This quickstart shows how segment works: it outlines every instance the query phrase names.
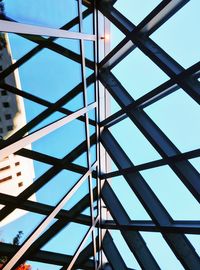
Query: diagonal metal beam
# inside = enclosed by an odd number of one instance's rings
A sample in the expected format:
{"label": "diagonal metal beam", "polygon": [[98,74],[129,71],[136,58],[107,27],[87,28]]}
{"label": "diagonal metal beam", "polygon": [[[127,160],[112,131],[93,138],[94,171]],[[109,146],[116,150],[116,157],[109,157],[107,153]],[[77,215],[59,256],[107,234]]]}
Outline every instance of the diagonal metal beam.
{"label": "diagonal metal beam", "polygon": [[107,231],[103,239],[102,244],[103,250],[109,262],[112,267],[113,270],[128,270],[128,269],[122,257],[114,243],[110,233]]}
{"label": "diagonal metal beam", "polygon": [[[163,158],[163,159],[180,154],[180,151],[176,147],[160,129],[144,111],[135,109],[126,112],[126,107],[130,104],[134,103],[134,100],[123,87],[119,81],[115,77],[111,72],[106,71],[101,73],[100,77],[101,81],[106,88],[113,97],[118,103],[125,111],[130,119],[138,128],[144,135],[154,147]],[[174,162],[169,162],[169,165],[181,180],[184,184],[190,191],[196,199],[196,200],[200,202],[200,175],[196,169],[186,160]]]}
{"label": "diagonal metal beam", "polygon": [[[155,224],[159,226],[165,226],[172,225],[173,221],[169,214],[153,192],[140,173],[136,172],[123,175],[127,182],[142,204],[152,219]],[[188,240],[183,234],[177,233],[162,233],[164,238],[176,256],[180,261],[185,268],[185,269],[198,270],[200,267],[200,259],[196,252],[194,248]],[[127,168],[134,165],[108,130],[104,130],[101,135],[101,140],[103,144],[108,153],[119,169]],[[104,187],[108,187],[107,189],[112,191],[108,184]],[[118,212],[116,210],[112,213],[116,215]],[[110,199],[110,196],[106,195],[107,200]]]}
{"label": "diagonal metal beam", "polygon": [[[141,235],[136,231],[121,231],[121,233],[130,249],[136,258],[142,269],[160,269],[160,268],[155,260],[153,256],[147,247]],[[109,182],[105,182],[102,189],[102,198],[106,206],[110,212],[113,218],[117,224],[128,224],[130,223],[130,219],[120,202],[114,193],[114,192],[108,183]]]}
{"label": "diagonal metal beam", "polygon": [[[89,206],[90,199],[89,194],[87,194],[68,211],[64,210],[61,210],[55,218],[59,219],[45,231],[33,244],[29,249],[21,258],[19,262],[20,263],[21,263],[26,260],[36,252],[38,251],[51,239],[71,222],[79,222],[79,217],[80,219],[80,223],[83,224],[91,226],[91,221],[89,217],[80,214],[83,210]],[[81,265],[83,264],[89,259],[90,255],[87,259],[87,260],[83,260],[83,256],[81,256],[82,260],[81,260],[77,263]],[[94,196],[96,199],[97,195],[96,189],[94,191]],[[49,210],[44,214],[49,214]],[[25,205],[29,202],[25,202],[24,205]]]}
{"label": "diagonal metal beam", "polygon": [[[179,64],[147,36],[140,32],[139,33],[137,29],[130,21],[127,28],[127,20],[120,12],[113,8],[106,11],[102,10],[103,14],[109,18],[113,24],[114,23],[119,29],[121,25],[121,27],[124,31],[126,37],[116,48],[117,54],[120,54],[117,59],[115,59],[115,65],[136,47],[136,46],[145,54],[161,69],[170,77],[189,95],[200,105],[200,81],[196,80],[191,76],[186,76],[180,79],[178,75],[185,69]],[[100,68],[104,67],[104,68],[109,66],[109,70],[114,66],[110,58],[107,65],[100,65]],[[116,58],[115,53],[111,52],[112,57]],[[130,25],[132,25],[132,30],[130,31],[128,30],[128,26],[130,29]],[[130,41],[132,41],[134,45],[131,46]],[[124,49],[128,44],[129,44],[128,48]],[[123,46],[119,49],[121,43]],[[189,1],[181,1],[184,3]],[[174,6],[171,7],[174,9]],[[174,2],[173,0],[170,2]],[[177,11],[175,8],[175,12]]]}
{"label": "diagonal metal beam", "polygon": [[[143,109],[161,99],[172,93],[177,90],[181,87],[175,83],[172,79],[171,79],[164,83],[154,89],[136,100],[135,102],[131,104],[126,107],[127,110],[136,108],[139,109]],[[104,120],[99,124],[102,126],[110,127],[113,125],[121,121],[127,117],[128,117],[126,113],[121,109]],[[200,77],[199,70],[200,72],[200,62],[198,62],[180,74],[180,78],[188,75],[192,75],[195,79],[199,79]]]}
{"label": "diagonal metal beam", "polygon": [[[93,164],[93,166],[89,168],[88,172],[78,180],[76,184],[70,189],[58,203],[51,213],[43,220],[42,221],[31,235],[27,238],[19,249],[14,256],[10,259],[9,260],[3,268],[3,270],[10,269],[12,269],[15,265],[16,267],[19,260],[30,247],[32,245],[39,235],[39,234],[43,232],[48,225],[59,212],[63,207],[66,203],[73,195],[79,188],[87,178],[91,172],[96,166],[96,164]],[[70,264],[75,262],[74,257],[70,263]]]}
{"label": "diagonal metal beam", "polygon": [[[26,99],[30,100],[36,103],[46,107],[51,107],[53,103],[50,102],[42,98],[29,93],[23,90],[21,90],[15,87],[5,83],[1,83],[3,84],[0,84],[0,88],[3,89],[4,89],[9,92],[22,97]],[[67,115],[72,113],[72,111],[62,107],[63,108],[59,108],[56,110],[62,113]],[[90,123],[91,125],[95,125],[96,124],[95,121],[94,121],[90,119]],[[77,118],[82,121],[85,121],[84,117],[80,116],[82,117]]]}
{"label": "diagonal metal beam", "polygon": [[197,150],[194,150],[179,154],[175,156],[171,156],[165,159],[161,159],[145,163],[128,168],[116,171],[111,172],[104,174],[101,175],[101,179],[104,179],[118,176],[123,174],[127,174],[132,172],[136,172],[148,169],[154,168],[165,165],[170,165],[168,164],[189,159],[195,158],[200,156],[200,149],[195,149]]}
{"label": "diagonal metal beam", "polygon": [[[99,1],[98,8],[112,23],[116,25],[118,29],[122,31],[126,36],[133,31],[140,32],[143,36],[148,36],[151,34],[167,21],[171,17],[190,0],[167,0],[161,2],[138,26],[134,25],[116,9],[110,5],[110,8],[105,8],[103,1]],[[118,46],[111,51],[102,61],[99,66],[102,68],[108,67],[111,69],[118,63],[129,53],[137,47],[126,37],[120,42]]]}
{"label": "diagonal metal beam", "polygon": [[[75,96],[82,91],[82,83],[79,84],[69,92],[62,97],[56,102],[46,109],[41,113],[34,118],[23,127],[17,131],[5,141],[4,140],[0,141],[0,149],[1,149],[17,141],[18,140],[34,127],[45,119],[59,108],[63,106],[64,104],[70,100]],[[87,85],[89,85],[95,81],[94,74],[91,74],[87,79]]]}
{"label": "diagonal metal beam", "polygon": [[[11,73],[17,68],[18,68],[32,57],[37,53],[43,49],[48,42],[52,42],[57,39],[55,37],[51,37],[44,41],[46,42],[35,47],[22,57],[14,63],[8,67],[2,72],[0,74],[0,80],[4,79],[6,77]],[[68,30],[75,26],[75,25],[79,23],[79,17],[75,17],[75,18],[60,28],[60,29],[64,30]],[[90,9],[88,9],[83,12],[83,16],[84,18],[88,16],[91,12]],[[6,20],[11,20],[13,19],[9,18],[5,17]]]}
{"label": "diagonal metal beam", "polygon": [[[20,208],[20,205],[26,200],[33,194],[49,181],[63,169],[59,166],[54,166],[48,170],[35,181],[28,187],[16,197],[17,199],[17,203],[13,206],[6,206],[0,210],[0,220],[4,219],[4,218],[17,208],[17,207]],[[71,162],[73,161],[84,152],[86,151],[86,140],[79,145],[75,148],[61,160],[61,164],[67,162]],[[95,139],[95,138],[94,134],[92,137],[94,137],[93,139]]]}
{"label": "diagonal metal beam", "polygon": [[[72,256],[60,254],[58,253],[43,251],[39,251],[29,257],[29,260],[39,262],[56,265],[63,265],[67,262],[70,262],[72,258]],[[4,243],[0,243],[0,253],[3,255],[8,256],[12,256],[16,253],[19,246],[15,246],[10,244]],[[86,270],[93,270],[93,262],[92,260],[88,260],[84,265],[75,264],[77,268],[82,268]]]}
{"label": "diagonal metal beam", "polygon": [[80,116],[93,109],[96,107],[96,102],[88,106],[60,119],[36,131],[25,136],[19,140],[13,143],[12,143],[0,150],[0,154],[2,159],[28,145],[36,141],[52,132],[70,122],[74,120]]}

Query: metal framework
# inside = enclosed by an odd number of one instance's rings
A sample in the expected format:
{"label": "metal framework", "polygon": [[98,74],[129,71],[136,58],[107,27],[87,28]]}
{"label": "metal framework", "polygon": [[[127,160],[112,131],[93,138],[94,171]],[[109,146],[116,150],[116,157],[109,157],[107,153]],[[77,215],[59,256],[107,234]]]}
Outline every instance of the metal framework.
{"label": "metal framework", "polygon": [[[83,0],[73,1],[77,3],[77,16],[58,29],[20,23],[2,13],[0,19],[0,32],[13,33],[29,41],[34,42],[35,46],[14,62],[3,69],[0,75],[0,88],[34,103],[44,106],[44,110],[8,138],[0,141],[0,155],[1,159],[13,154],[49,165],[50,168],[37,178],[33,183],[16,197],[1,193],[0,200],[2,207],[0,211],[0,220],[6,219],[15,209],[22,209],[32,213],[43,215],[43,219],[21,245],[17,246],[6,243],[0,243],[0,254],[7,257],[3,270],[14,269],[26,260],[55,265],[62,269],[106,269],[123,270],[128,269],[126,258],[121,254],[119,248],[112,237],[112,230],[118,230],[121,234],[129,249],[142,269],[161,269],[157,260],[143,238],[141,232],[160,233],[184,269],[200,270],[200,258],[192,244],[184,234],[200,235],[200,220],[174,220],[142,176],[141,171],[162,166],[167,164],[183,183],[193,197],[200,203],[200,173],[190,164],[189,159],[200,156],[200,149],[190,151],[182,153],[178,149],[146,113],[143,109],[169,95],[181,88],[196,102],[200,104],[199,62],[186,70],[151,39],[150,35],[154,32],[186,5],[190,0],[164,0],[153,10],[136,26],[114,7],[115,0],[101,0],[97,1]],[[81,66],[81,81],[54,103],[35,94],[27,89],[20,90],[14,85],[10,85],[6,80],[15,70],[20,68],[39,53],[43,54],[44,48],[74,62]],[[118,64],[136,48],[137,48],[167,74],[170,79],[136,100],[131,96],[111,70]],[[128,117],[157,151],[160,155],[161,159],[137,165],[133,163],[112,134],[108,129]],[[85,132],[85,139],[62,158],[54,156],[33,149],[25,148],[30,144],[38,141],[64,126],[73,121],[79,121],[84,124]],[[29,199],[35,194],[61,172],[66,170],[81,175],[79,179],[54,206]],[[56,252],[51,252],[44,249],[45,245],[72,222],[87,226],[87,231],[77,247],[73,255]],[[122,175],[132,191],[137,197],[150,217],[152,221],[131,219],[122,203],[113,190],[111,178]],[[111,22],[126,36],[115,48],[108,52],[109,46],[105,36]],[[80,53],[55,42],[58,38],[78,40]],[[66,105],[77,98],[78,94],[82,94],[83,106],[76,110],[68,109]],[[93,33],[88,34],[84,33],[84,19],[93,14]],[[113,97],[121,109],[110,116],[109,94]],[[63,113],[63,117],[37,128],[43,121],[55,113]],[[92,42],[94,59],[87,58],[85,41]],[[64,207],[71,197],[77,197],[78,201],[67,211]],[[83,183],[88,181],[88,192],[84,196],[78,195]],[[89,89],[90,85],[94,85],[95,99],[91,104],[89,100]],[[76,161],[82,154],[86,154],[87,166]],[[109,171],[111,160],[115,163],[117,170]],[[92,147],[95,147],[96,160],[92,159]],[[90,117],[91,111],[95,111],[95,118]],[[72,30],[73,26],[78,26],[77,33]],[[91,74],[87,76],[87,69],[93,70]],[[91,127],[95,129],[94,134],[90,132]],[[89,214],[83,212],[89,208]],[[67,138],[68,142],[74,138]]]}

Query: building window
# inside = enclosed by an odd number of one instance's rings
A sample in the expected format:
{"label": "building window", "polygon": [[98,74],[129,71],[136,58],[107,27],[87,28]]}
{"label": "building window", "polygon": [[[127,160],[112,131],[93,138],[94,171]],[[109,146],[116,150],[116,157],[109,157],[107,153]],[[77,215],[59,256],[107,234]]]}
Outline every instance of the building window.
{"label": "building window", "polygon": [[23,182],[19,182],[18,185],[18,187],[22,187],[23,186]]}
{"label": "building window", "polygon": [[9,165],[1,168],[0,167],[0,171],[2,171],[10,169],[10,166]]}
{"label": "building window", "polygon": [[8,125],[10,126],[7,126],[7,131],[9,131],[13,130],[13,126],[12,125]]}
{"label": "building window", "polygon": [[17,174],[17,176],[21,176],[21,172],[17,172],[16,176]]}
{"label": "building window", "polygon": [[20,164],[20,162],[16,162],[15,165],[15,166],[19,166]]}
{"label": "building window", "polygon": [[8,180],[11,180],[12,178],[12,176],[10,176],[0,179],[0,183],[4,182]]}
{"label": "building window", "polygon": [[3,128],[0,127],[0,133],[3,133]]}
{"label": "building window", "polygon": [[[2,96],[6,96],[7,95],[7,91],[5,90],[1,90],[1,94]],[[3,82],[2,80],[1,82]]]}
{"label": "building window", "polygon": [[6,108],[10,107],[10,106],[9,102],[3,102],[3,107]]}
{"label": "building window", "polygon": [[9,114],[5,114],[5,119],[7,120],[11,119],[11,115]]}
{"label": "building window", "polygon": [[4,70],[3,69],[3,68],[0,64],[0,71]]}

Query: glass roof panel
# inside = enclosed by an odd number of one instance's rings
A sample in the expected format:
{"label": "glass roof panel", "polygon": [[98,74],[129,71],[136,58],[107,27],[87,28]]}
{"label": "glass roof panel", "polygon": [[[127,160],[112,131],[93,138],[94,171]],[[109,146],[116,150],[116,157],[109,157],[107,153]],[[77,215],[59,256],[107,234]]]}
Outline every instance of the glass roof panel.
{"label": "glass roof panel", "polygon": [[168,76],[161,70],[145,55],[138,49],[135,49],[118,64],[112,70],[113,73],[120,82],[134,99],[136,99],[142,96],[156,87],[167,80],[168,80]]}
{"label": "glass roof panel", "polygon": [[186,5],[173,16],[155,32],[151,35],[152,39],[164,49],[171,56],[180,64],[187,68],[199,61],[199,47],[200,41],[199,37],[196,33],[196,28],[200,23],[200,18],[198,12],[200,8],[200,2],[197,0],[188,1]]}

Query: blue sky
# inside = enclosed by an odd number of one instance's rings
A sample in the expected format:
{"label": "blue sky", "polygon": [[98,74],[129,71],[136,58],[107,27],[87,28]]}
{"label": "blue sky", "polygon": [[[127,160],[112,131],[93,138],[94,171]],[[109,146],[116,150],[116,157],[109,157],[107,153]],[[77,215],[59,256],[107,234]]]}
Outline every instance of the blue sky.
{"label": "blue sky", "polygon": [[[24,90],[54,102],[76,85],[77,81],[81,81],[80,73],[81,69],[80,65],[44,48],[40,53],[35,56],[19,69],[22,87]],[[200,116],[199,106],[181,89],[146,108],[145,111],[179,149],[182,152],[193,150],[200,147],[199,135],[200,129],[198,124]],[[200,25],[200,18],[197,13],[200,8],[200,0],[192,0],[163,26],[150,36],[150,37],[182,65],[187,68],[199,60],[199,52],[200,38],[197,34],[197,25]],[[200,211],[198,203],[190,194],[182,183],[168,166],[164,166],[140,172],[174,219],[200,220]],[[21,22],[58,28],[77,15],[73,0],[60,0],[58,7],[56,0],[51,0],[51,6],[47,5],[50,1],[44,0],[33,1],[15,0],[14,5],[12,0],[5,0],[7,15]],[[116,67],[111,71],[121,82],[134,99],[137,99],[160,84],[169,79],[167,75],[162,71],[137,48]],[[135,164],[139,164],[158,159],[161,157],[133,123],[128,118],[109,129]],[[32,149],[61,158],[71,151],[75,146],[85,140],[84,124],[76,119],[66,126],[50,134],[32,145]],[[76,182],[80,175],[67,171],[63,171],[37,193],[37,201],[55,205],[72,184]],[[115,177],[112,182],[112,188],[133,220],[149,220],[150,218],[143,207],[126,182],[122,177]],[[171,251],[159,233],[150,233],[144,232],[142,235],[162,269],[166,270],[177,269],[184,269]],[[61,253],[72,253],[75,249],[86,231],[85,226],[73,224],[65,229],[54,239],[43,248],[52,251],[58,248]],[[154,0],[118,0],[114,6],[137,25],[160,1]],[[3,240],[10,242],[19,230],[24,230],[24,240],[34,227],[38,225],[43,216],[35,214],[28,214],[1,230]],[[37,44],[10,33],[10,41],[14,58],[18,59]],[[128,266],[137,269],[141,269],[119,232],[113,231],[112,236]],[[29,101],[25,101],[28,121],[32,119],[46,108]],[[60,44],[67,48],[75,50],[79,53],[79,41],[71,40],[57,39],[56,43]],[[123,38],[123,34],[111,24],[111,49]],[[82,108],[82,93],[65,107],[77,109]],[[46,171],[50,166],[35,161],[36,178]],[[194,235],[187,235],[196,249],[200,254],[200,236]],[[66,205],[66,209],[72,206],[76,200],[88,192],[88,186],[84,184],[81,190],[81,195],[75,197]],[[57,269],[57,267],[32,262],[33,269],[48,270]],[[63,116],[61,113],[55,113],[35,128],[40,127]],[[190,161],[196,169],[200,172],[200,158],[195,158]],[[91,51],[91,42],[86,43],[88,57],[92,58]],[[112,112],[118,111],[119,107],[112,99]],[[90,18],[85,22],[85,28],[90,33],[92,29],[89,28]],[[79,162],[86,163],[86,156],[82,156]],[[92,91],[88,98],[93,102],[94,96]],[[60,244],[60,239],[66,239],[66,243]],[[61,188],[55,189],[58,181]],[[91,70],[87,69],[87,74],[91,75]],[[126,142],[134,141],[131,145]],[[69,144],[68,139],[73,137]],[[72,31],[77,31],[76,26]],[[54,196],[52,200],[52,189]],[[64,184],[67,178],[67,185]],[[30,217],[32,221],[30,226]]]}

